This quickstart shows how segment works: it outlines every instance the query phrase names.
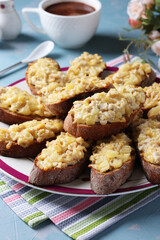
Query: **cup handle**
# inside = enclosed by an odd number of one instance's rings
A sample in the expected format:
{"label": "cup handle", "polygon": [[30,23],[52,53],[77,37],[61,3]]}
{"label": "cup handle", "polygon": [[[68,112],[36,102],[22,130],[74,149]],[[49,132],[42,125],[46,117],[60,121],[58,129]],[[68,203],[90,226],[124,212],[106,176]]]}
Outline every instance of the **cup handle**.
{"label": "cup handle", "polygon": [[28,16],[28,13],[35,13],[39,15],[39,9],[37,8],[23,8],[22,11],[24,17],[26,21],[30,26],[31,28],[37,32],[42,33],[40,34],[45,34],[46,36],[46,32],[42,29],[41,29],[33,24],[30,20]]}

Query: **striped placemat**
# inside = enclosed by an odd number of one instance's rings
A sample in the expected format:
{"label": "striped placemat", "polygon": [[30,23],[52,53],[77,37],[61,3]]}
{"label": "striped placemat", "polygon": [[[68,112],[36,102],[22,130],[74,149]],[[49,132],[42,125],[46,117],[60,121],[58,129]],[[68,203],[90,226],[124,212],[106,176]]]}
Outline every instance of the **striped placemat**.
{"label": "striped placemat", "polygon": [[[113,224],[145,205],[156,198],[160,196],[160,187],[156,187],[148,189],[147,190],[119,196],[101,197],[83,197],[67,196],[45,192],[24,185],[12,179],[3,173],[0,173],[0,196],[9,207],[25,222],[31,227],[34,227],[47,219],[49,219],[60,229],[66,234],[72,238],[81,240],[90,239],[94,236]],[[109,62],[108,61],[108,66],[113,66],[117,67],[123,63],[123,56],[121,56]],[[140,59],[131,55],[132,61],[138,60]]]}
{"label": "striped placemat", "polygon": [[66,196],[45,192],[28,187],[10,178],[2,173],[0,173],[0,196],[9,207],[25,222],[31,227],[35,226],[49,218],[56,226],[73,239],[81,239],[83,240],[91,238],[105,229],[141,207],[145,205],[159,196],[160,196],[160,187],[156,187],[140,192],[120,196],[104,197],[92,197],[88,198],[84,197],[78,197]]}

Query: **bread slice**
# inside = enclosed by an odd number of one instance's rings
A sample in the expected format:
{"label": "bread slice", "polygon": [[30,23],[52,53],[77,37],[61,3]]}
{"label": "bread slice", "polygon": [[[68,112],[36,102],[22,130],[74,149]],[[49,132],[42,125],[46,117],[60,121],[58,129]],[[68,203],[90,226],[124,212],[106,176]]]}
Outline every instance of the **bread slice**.
{"label": "bread slice", "polygon": [[11,147],[8,150],[7,147],[7,143],[3,142],[0,142],[0,155],[10,157],[17,158],[32,157],[36,157],[41,151],[45,146],[46,145],[46,141],[52,140],[56,137],[52,138],[43,140],[45,141],[39,142],[35,141],[27,147],[25,148],[21,146],[16,143],[12,143]]}
{"label": "bread slice", "polygon": [[148,76],[145,77],[147,78],[144,78],[139,86],[141,86],[143,88],[147,86],[151,86],[154,82],[156,78],[156,74],[152,68],[151,71]]}
{"label": "bread slice", "polygon": [[81,138],[76,138],[72,136],[67,133],[61,133],[57,138],[57,139],[47,144],[47,148],[43,149],[41,153],[37,156],[34,162],[34,165],[31,171],[29,178],[29,182],[35,185],[40,186],[44,186],[58,184],[66,183],[70,182],[79,177],[82,172],[84,171],[88,164],[89,152],[86,147],[90,146]]}
{"label": "bread slice", "polygon": [[7,129],[0,128],[0,155],[11,157],[19,157],[17,158],[24,157],[34,157],[38,155],[45,146],[46,145],[46,141],[50,141],[56,138],[56,136],[59,132],[63,130],[63,121],[58,119],[52,120],[45,119],[41,121],[39,121],[35,120],[26,122],[18,125],[19,124],[12,125]]}
{"label": "bread slice", "polygon": [[113,134],[111,138],[99,141],[93,148],[93,153],[90,157],[91,163],[89,166],[91,167],[91,189],[97,194],[101,195],[105,195],[110,194],[116,191],[121,185],[125,183],[128,177],[132,174],[134,165],[135,158],[135,154],[134,150],[131,145],[131,139],[126,136],[128,135],[121,133],[114,136]]}
{"label": "bread slice", "polygon": [[[107,94],[103,92],[94,94],[93,96],[85,99],[86,100],[74,102],[74,105],[70,111],[65,119],[64,124],[64,130],[77,137],[81,136],[82,138],[92,140],[96,140],[109,137],[114,134],[118,133],[125,129],[131,122],[135,115],[141,108],[145,98],[143,91],[133,88],[132,91],[134,92],[133,94],[129,92],[122,94],[115,89],[110,89]],[[136,103],[134,101],[137,95],[138,95],[137,99],[140,99],[137,102],[135,107],[132,106]]]}
{"label": "bread slice", "polygon": [[13,124],[18,124],[28,121],[35,119],[38,120],[42,120],[43,118],[39,116],[35,116],[33,115],[27,116],[12,112],[6,109],[2,108],[0,108],[0,121],[10,125]]}
{"label": "bread slice", "polygon": [[45,170],[44,169],[40,169],[37,165],[37,158],[35,159],[34,164],[34,165],[29,176],[29,182],[34,185],[40,186],[44,186],[58,184],[63,184],[71,182],[80,176],[86,168],[87,166],[89,155],[88,153],[85,153],[85,155],[83,159],[75,165],[62,168],[53,168]]}
{"label": "bread slice", "polygon": [[[63,100],[63,99],[58,102],[49,103],[45,103],[45,107],[54,115],[58,117],[62,117],[66,116],[68,112],[71,108],[73,106],[73,102],[77,100],[85,99],[86,98],[93,95],[93,94],[104,91],[104,92],[108,92],[111,88],[114,88],[112,84],[107,83],[105,87],[101,87],[97,89],[93,90],[85,92],[85,91],[72,97],[69,97]],[[86,82],[87,84],[87,79]]]}
{"label": "bread slice", "polygon": [[121,185],[125,183],[128,178],[129,178],[133,171],[134,165],[134,158],[125,163],[123,166],[117,169],[115,169],[106,173],[101,173],[95,169],[93,168],[91,168],[91,188],[96,194],[101,195],[107,195],[112,193],[116,191]]}
{"label": "bread slice", "polygon": [[128,119],[127,117],[125,122],[121,122],[109,123],[105,125],[103,125],[96,123],[95,125],[87,126],[89,125],[79,124],[74,123],[74,120],[72,115],[70,114],[67,115],[64,122],[64,128],[67,132],[76,137],[82,137],[83,139],[94,140],[92,141],[99,140],[105,138],[111,137],[111,136],[120,132],[124,130],[131,122],[133,118],[136,113],[133,113]]}
{"label": "bread slice", "polygon": [[[49,85],[55,82],[55,87],[57,87],[56,81],[58,84],[60,78],[62,74],[59,64],[54,60],[50,58],[41,58],[29,64],[28,63],[28,67],[25,73],[25,75],[26,81],[29,87],[32,94],[39,95],[46,95],[48,91],[53,91],[53,89],[48,88]],[[65,84],[65,81],[62,83]],[[62,78],[61,81],[63,80]]]}
{"label": "bread slice", "polygon": [[26,91],[20,89],[16,87],[0,87],[0,121],[1,121],[8,124],[20,123],[34,119],[38,119],[39,120],[43,119],[47,117],[50,118],[54,116],[44,107],[43,100],[42,98],[38,96],[34,96],[30,94]]}
{"label": "bread slice", "polygon": [[114,73],[105,78],[116,87],[122,85],[132,85],[136,87],[139,86],[143,88],[147,86],[150,86],[155,81],[156,77],[156,75],[154,71],[148,63],[142,63],[138,61],[136,61],[132,63],[126,63],[120,66],[118,70]]}
{"label": "bread slice", "polygon": [[153,183],[151,184],[156,184],[160,185],[160,165],[155,164],[151,163],[150,163],[143,158],[143,156],[141,156],[141,162],[143,169],[145,175],[149,182]]}
{"label": "bread slice", "polygon": [[159,143],[160,135],[160,123],[158,120],[154,119],[141,119],[143,120],[139,120],[140,124],[135,125],[134,129],[133,130],[133,139],[134,139],[137,150],[138,155],[145,175],[149,182],[153,184],[160,184],[160,146],[159,148],[160,142]]}

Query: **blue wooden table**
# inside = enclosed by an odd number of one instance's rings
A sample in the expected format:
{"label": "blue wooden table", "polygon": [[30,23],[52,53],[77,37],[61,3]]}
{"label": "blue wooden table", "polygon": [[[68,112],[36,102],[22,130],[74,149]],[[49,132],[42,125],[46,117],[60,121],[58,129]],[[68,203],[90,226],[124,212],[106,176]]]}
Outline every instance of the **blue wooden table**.
{"label": "blue wooden table", "polygon": [[[90,53],[99,53],[106,62],[122,54],[123,51],[129,42],[119,41],[118,33],[127,38],[134,38],[138,37],[139,33],[138,31],[127,32],[122,29],[124,27],[129,28],[126,10],[128,0],[119,1],[121,0],[101,0],[102,4],[102,13],[100,23],[96,35],[86,45],[81,48],[73,50],[62,49],[55,45],[54,51],[49,55],[57,61],[58,61],[61,67],[65,67],[69,65],[69,61],[80,55],[83,51],[87,51]],[[160,214],[160,206],[159,199],[157,199],[115,224],[105,231],[95,237],[94,240],[100,239],[101,240],[107,239],[108,240],[120,240],[124,239],[135,240],[139,239],[143,240],[160,239],[160,230],[159,226]],[[63,233],[48,220],[37,227],[32,229],[18,218],[6,204],[0,199],[0,240],[32,240],[30,239],[39,240],[66,240],[70,238]],[[37,7],[39,3],[39,0],[15,0],[15,7],[19,14],[22,22],[22,31],[19,37],[13,41],[6,41],[0,42],[0,70],[19,61],[24,58],[40,43],[48,39],[46,36],[35,33],[27,24],[24,20],[21,11],[23,7]],[[25,75],[26,65],[23,65],[9,73],[2,78],[0,78],[0,85],[5,86],[19,79],[24,78]],[[158,59],[150,50],[148,53],[149,58],[156,64],[157,64]],[[136,48],[132,47],[130,52],[136,56],[138,53]],[[35,22],[40,23],[37,17],[31,15]]]}

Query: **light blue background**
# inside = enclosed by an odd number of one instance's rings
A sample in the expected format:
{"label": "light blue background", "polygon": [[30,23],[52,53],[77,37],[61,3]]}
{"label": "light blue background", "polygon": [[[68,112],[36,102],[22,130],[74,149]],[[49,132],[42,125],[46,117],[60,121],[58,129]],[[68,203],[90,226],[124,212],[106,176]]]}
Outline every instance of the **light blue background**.
{"label": "light blue background", "polygon": [[[87,51],[90,53],[99,53],[106,62],[122,54],[122,52],[129,42],[123,42],[118,40],[118,33],[121,33],[122,37],[135,38],[139,36],[139,31],[126,32],[121,28],[125,27],[129,28],[128,22],[128,18],[126,11],[128,0],[101,0],[102,4],[102,11],[100,23],[95,36],[87,44],[81,48],[73,50],[62,49],[56,46],[53,52],[49,56],[58,61],[61,67],[69,66],[69,61],[80,55],[83,51]],[[157,199],[115,224],[94,238],[94,240],[100,239],[101,240],[121,240],[125,239],[134,240],[160,240],[160,229],[159,225],[160,217],[160,206],[159,199]],[[18,218],[12,210],[0,199],[0,240],[54,240],[66,240],[70,238],[63,233],[56,227],[49,220],[34,229],[32,229]],[[20,16],[23,26],[21,34],[16,40],[0,42],[0,70],[19,61],[24,58],[41,42],[48,39],[47,37],[34,32],[27,24],[24,20],[21,11],[23,7],[37,7],[40,1],[38,0],[15,0],[15,7]],[[24,78],[25,75],[26,65],[22,65],[0,79],[0,85],[5,86],[19,79]],[[157,65],[158,59],[150,50],[148,53],[149,58]],[[31,18],[39,25],[39,20],[37,16],[31,15]],[[136,48],[132,47],[130,52],[136,56],[138,53]]]}

